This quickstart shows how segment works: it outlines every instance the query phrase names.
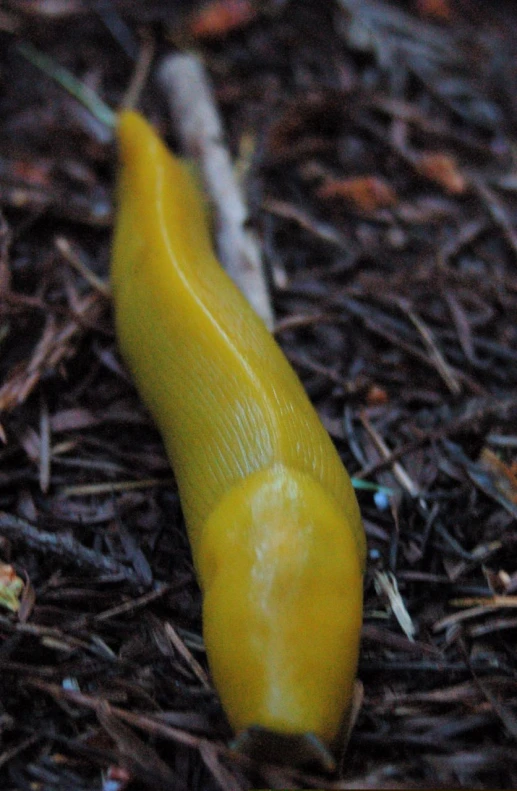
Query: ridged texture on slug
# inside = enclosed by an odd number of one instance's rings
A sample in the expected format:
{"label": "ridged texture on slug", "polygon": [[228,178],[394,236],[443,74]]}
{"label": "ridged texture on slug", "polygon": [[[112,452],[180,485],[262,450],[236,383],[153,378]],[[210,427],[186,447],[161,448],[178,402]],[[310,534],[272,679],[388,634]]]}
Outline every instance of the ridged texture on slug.
{"label": "ridged texture on slug", "polygon": [[134,111],[119,115],[118,133],[121,161],[112,267],[112,280],[119,344],[140,392],[161,431],[177,480],[195,563],[204,597],[203,610],[205,645],[215,684],[232,726],[237,730],[255,724],[286,733],[314,732],[327,741],[332,740],[348,703],[356,668],[362,605],[362,572],[365,556],[365,541],[356,499],[347,473],[296,376],[271,335],[220,266],[213,253],[203,199],[187,166],[168,151],[147,122]]}

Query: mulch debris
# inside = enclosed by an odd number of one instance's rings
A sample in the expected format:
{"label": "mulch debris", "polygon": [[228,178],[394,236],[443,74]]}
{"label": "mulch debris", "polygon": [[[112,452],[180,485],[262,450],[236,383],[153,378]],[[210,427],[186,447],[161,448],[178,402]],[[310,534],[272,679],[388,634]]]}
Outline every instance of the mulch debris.
{"label": "mulch debris", "polygon": [[[146,789],[355,788],[516,788],[517,782],[517,174],[515,136],[517,128],[517,9],[511,1],[487,4],[477,0],[331,0],[215,0],[207,3],[62,0],[5,0],[0,15],[0,786],[7,791],[142,791]],[[110,132],[71,96],[19,54],[18,43],[31,43],[96,91],[111,107],[121,106],[141,46],[151,40],[156,62],[173,48],[196,47],[209,71],[271,277],[278,340],[297,371],[357,484],[369,550],[355,726],[336,776],[306,772],[236,755],[228,747],[230,733],[209,678],[201,635],[200,602],[176,488],[160,439],[118,355],[107,283],[117,155]],[[140,108],[174,146],[166,105],[151,72],[140,101]]]}

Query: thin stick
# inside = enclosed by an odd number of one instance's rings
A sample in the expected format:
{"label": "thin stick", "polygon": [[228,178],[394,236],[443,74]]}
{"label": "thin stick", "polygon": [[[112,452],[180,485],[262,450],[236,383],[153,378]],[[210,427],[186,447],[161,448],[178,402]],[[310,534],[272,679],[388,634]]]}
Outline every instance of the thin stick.
{"label": "thin stick", "polygon": [[[392,465],[393,472],[398,481],[404,489],[408,492],[411,497],[415,498],[419,496],[419,488],[409,475],[401,463],[395,461]],[[378,450],[385,459],[389,458],[391,453],[389,448],[370,422],[365,413],[361,413],[360,418],[362,424],[373,441]]]}
{"label": "thin stick", "polygon": [[431,331],[418,314],[409,307],[403,304],[399,303],[401,308],[407,315],[421,335],[430,357],[439,373],[452,394],[459,395],[461,391],[461,386],[453,370],[444,357],[435,340]]}
{"label": "thin stick", "polygon": [[187,663],[202,685],[205,689],[210,690],[211,686],[207,676],[204,670],[192,654],[170,622],[166,622],[164,627],[167,637],[173,646]]}
{"label": "thin stick", "polygon": [[235,176],[229,152],[224,143],[224,132],[207,75],[200,61],[192,54],[178,54],[165,57],[159,69],[158,79],[165,93],[173,120],[186,154],[199,163],[206,189],[214,204],[217,222],[217,247],[219,256],[224,267],[270,330],[274,327],[274,319],[260,249],[253,233],[246,227],[247,212],[243,195]]}
{"label": "thin stick", "polygon": [[492,189],[491,189],[483,182],[481,178],[471,175],[470,178],[472,184],[485,205],[495,223],[499,226],[515,255],[517,256],[517,234],[512,224],[502,203]]}
{"label": "thin stick", "polygon": [[121,576],[129,582],[140,586],[142,584],[132,570],[105,555],[85,547],[81,544],[68,533],[52,533],[39,529],[25,520],[4,512],[0,512],[0,534],[12,541],[21,541],[24,545],[39,551],[47,552],[63,559],[77,566],[97,571],[98,573]]}
{"label": "thin stick", "polygon": [[[151,716],[128,711],[115,706],[110,706],[110,711],[121,720],[150,734],[164,739],[168,739],[197,749],[206,739],[190,734],[186,731],[168,725]],[[59,685],[45,682],[35,678],[28,678],[23,682],[28,686],[38,689],[49,694],[58,700],[64,700],[81,707],[96,711],[103,705],[109,705],[105,698],[84,694],[78,691],[65,689]]]}
{"label": "thin stick", "polygon": [[123,108],[130,109],[136,107],[148,77],[155,50],[155,44],[153,39],[147,38],[143,43],[140,49],[136,67],[132,76],[130,84],[125,94],[122,104]]}
{"label": "thin stick", "polygon": [[89,284],[93,288],[105,298],[109,298],[111,293],[109,284],[95,274],[81,259],[78,253],[73,249],[71,243],[64,237],[60,236],[55,238],[55,247],[60,253],[75,270],[80,273]]}
{"label": "thin stick", "polygon": [[157,486],[171,486],[172,482],[171,478],[166,479],[162,478],[151,478],[149,479],[96,483],[66,486],[59,490],[58,495],[63,498],[68,497],[112,493],[118,491],[123,492],[149,488]]}
{"label": "thin stick", "polygon": [[46,401],[42,398],[40,408],[40,431],[39,476],[40,488],[43,493],[47,493],[50,485],[51,469],[51,435],[49,413]]}

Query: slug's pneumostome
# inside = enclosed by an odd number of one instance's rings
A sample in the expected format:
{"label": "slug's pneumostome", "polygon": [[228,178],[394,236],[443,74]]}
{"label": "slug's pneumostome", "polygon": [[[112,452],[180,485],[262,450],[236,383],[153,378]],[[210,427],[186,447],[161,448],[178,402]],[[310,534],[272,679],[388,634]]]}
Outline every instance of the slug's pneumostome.
{"label": "slug's pneumostome", "polygon": [[136,112],[123,110],[117,122],[121,162],[111,274],[119,344],[141,394],[161,432],[176,477],[203,600],[203,632],[211,673],[229,721],[237,733],[256,725],[283,738],[312,734],[327,745],[333,742],[350,703],[356,671],[362,615],[362,575],[365,559],[365,540],[355,494],[341,460],[295,374],[273,338],[219,264],[212,249],[203,199],[187,165],[170,153],[147,122]]}

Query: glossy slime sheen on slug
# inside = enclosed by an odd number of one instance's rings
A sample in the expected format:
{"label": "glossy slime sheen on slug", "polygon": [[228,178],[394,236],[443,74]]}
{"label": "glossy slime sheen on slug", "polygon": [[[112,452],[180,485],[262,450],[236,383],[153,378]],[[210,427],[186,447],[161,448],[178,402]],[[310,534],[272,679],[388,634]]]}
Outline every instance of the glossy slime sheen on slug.
{"label": "glossy slime sheen on slug", "polygon": [[211,674],[231,725],[238,732],[254,724],[284,734],[312,733],[331,744],[349,705],[356,672],[362,615],[362,575],[365,558],[365,540],[356,498],[346,471],[301,384],[270,333],[219,264],[213,252],[203,198],[186,164],[170,153],[148,123],[136,111],[121,112],[117,131],[121,160],[111,274],[119,345],[140,393],[160,430],[176,477],[203,600],[203,632]]}

